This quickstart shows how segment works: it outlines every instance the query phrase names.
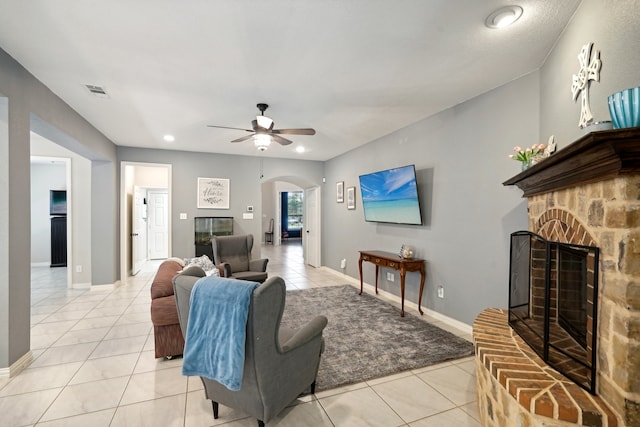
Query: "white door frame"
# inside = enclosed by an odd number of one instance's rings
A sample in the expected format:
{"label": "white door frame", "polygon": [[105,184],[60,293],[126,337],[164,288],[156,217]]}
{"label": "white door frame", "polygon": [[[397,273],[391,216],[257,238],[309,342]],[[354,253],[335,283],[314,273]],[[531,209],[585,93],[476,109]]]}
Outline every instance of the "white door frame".
{"label": "white door frame", "polygon": [[73,222],[74,218],[73,213],[74,200],[73,197],[72,174],[72,158],[64,158],[66,171],[67,211],[66,219],[67,223],[67,265],[66,269],[67,277],[67,288],[73,288],[73,274],[75,262],[73,255]]}
{"label": "white door frame", "polygon": [[133,200],[130,219],[131,221],[131,229],[132,233],[130,233],[131,239],[131,275],[135,275],[140,271],[142,266],[149,260],[148,253],[147,219],[143,212],[143,201],[146,197],[146,188],[134,185],[133,190]]}
{"label": "white door frame", "polygon": [[171,221],[172,203],[172,164],[153,163],[122,161],[120,163],[120,279],[121,283],[125,283],[129,273],[127,266],[128,256],[130,258],[129,249],[130,236],[127,235],[127,220],[129,205],[127,198],[126,187],[126,171],[128,165],[134,167],[138,166],[166,168],[168,174],[167,179],[168,185],[167,189],[168,195],[168,249],[169,257],[172,257],[172,225]]}

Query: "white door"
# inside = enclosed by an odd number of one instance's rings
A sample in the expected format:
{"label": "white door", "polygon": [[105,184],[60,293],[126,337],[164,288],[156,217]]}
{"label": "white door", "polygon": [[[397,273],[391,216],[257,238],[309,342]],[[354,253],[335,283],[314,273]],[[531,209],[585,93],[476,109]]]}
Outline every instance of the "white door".
{"label": "white door", "polygon": [[132,226],[131,240],[132,248],[131,252],[132,256],[132,275],[138,274],[142,266],[147,260],[147,225],[145,212],[144,201],[146,191],[136,186],[133,193],[132,214],[131,222]]}
{"label": "white door", "polygon": [[149,259],[163,259],[168,258],[168,192],[165,190],[150,190],[147,192],[148,198],[147,202],[148,216],[148,237]]}
{"label": "white door", "polygon": [[320,267],[320,233],[319,210],[319,189],[315,187],[305,190],[304,200],[305,202],[305,210],[304,233],[303,239],[305,258],[305,263],[314,267]]}

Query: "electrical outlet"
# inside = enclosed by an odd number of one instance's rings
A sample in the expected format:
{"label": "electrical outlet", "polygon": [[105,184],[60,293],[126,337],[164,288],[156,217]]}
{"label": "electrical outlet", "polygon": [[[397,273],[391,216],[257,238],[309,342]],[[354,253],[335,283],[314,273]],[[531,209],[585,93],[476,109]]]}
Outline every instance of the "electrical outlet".
{"label": "electrical outlet", "polygon": [[341,262],[340,266],[341,266],[342,269],[346,268],[346,259],[342,259]]}
{"label": "electrical outlet", "polygon": [[394,282],[395,278],[395,277],[394,273],[390,272],[387,272],[387,281]]}
{"label": "electrical outlet", "polygon": [[75,267],[76,273],[81,273],[82,271],[82,265],[76,265],[76,269]]}
{"label": "electrical outlet", "polygon": [[444,289],[442,285],[439,285],[437,288],[437,296],[440,298],[444,299]]}

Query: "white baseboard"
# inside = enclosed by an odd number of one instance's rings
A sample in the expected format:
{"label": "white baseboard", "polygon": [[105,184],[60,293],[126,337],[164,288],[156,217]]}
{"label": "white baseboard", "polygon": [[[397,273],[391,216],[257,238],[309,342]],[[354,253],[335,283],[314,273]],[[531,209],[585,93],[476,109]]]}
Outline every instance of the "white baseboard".
{"label": "white baseboard", "polygon": [[13,377],[20,373],[23,370],[32,362],[33,358],[32,352],[30,350],[20,358],[9,367],[0,369],[0,377]]}
{"label": "white baseboard", "polygon": [[120,281],[118,281],[114,284],[109,284],[93,285],[90,287],[90,291],[103,291],[112,290],[116,288]]}
{"label": "white baseboard", "polygon": [[50,266],[50,262],[32,262],[31,265],[31,267],[48,267]]}
{"label": "white baseboard", "polygon": [[[423,308],[423,312],[428,315],[465,333],[472,334],[472,326],[452,318],[433,310],[427,308]],[[341,272],[332,269],[328,267],[323,266],[322,269],[328,272],[330,272],[344,279],[354,286],[358,288],[360,287],[360,280],[347,275]],[[400,304],[402,299],[398,296],[382,289],[378,289],[379,294],[383,295],[384,297]],[[363,282],[363,287],[370,293],[375,294],[375,285],[373,285]],[[418,311],[418,304],[411,301],[405,300],[405,307],[409,307],[417,311]]]}
{"label": "white baseboard", "polygon": [[73,283],[72,286],[73,289],[90,289],[92,286],[90,282],[86,282],[88,283]]}

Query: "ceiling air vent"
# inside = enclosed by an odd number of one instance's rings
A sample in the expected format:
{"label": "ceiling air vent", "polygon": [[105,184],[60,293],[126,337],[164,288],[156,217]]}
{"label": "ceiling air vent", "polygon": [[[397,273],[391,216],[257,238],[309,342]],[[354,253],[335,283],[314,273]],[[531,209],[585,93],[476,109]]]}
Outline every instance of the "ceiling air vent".
{"label": "ceiling air vent", "polygon": [[109,98],[109,96],[104,88],[100,86],[88,84],[85,85],[85,86],[89,92],[95,96],[103,98]]}

